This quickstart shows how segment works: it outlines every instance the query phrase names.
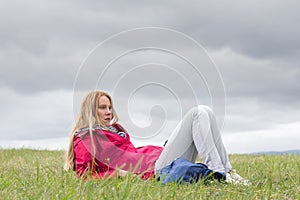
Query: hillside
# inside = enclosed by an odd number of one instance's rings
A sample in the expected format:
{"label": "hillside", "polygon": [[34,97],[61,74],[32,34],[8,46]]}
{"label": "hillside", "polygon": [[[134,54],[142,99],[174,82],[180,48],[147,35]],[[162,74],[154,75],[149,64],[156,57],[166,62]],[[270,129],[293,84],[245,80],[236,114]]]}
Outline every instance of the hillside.
{"label": "hillside", "polygon": [[0,199],[140,199],[246,199],[299,199],[300,183],[300,176],[299,172],[300,160],[300,155],[230,155],[230,159],[233,166],[239,174],[249,179],[252,186],[245,186],[220,183],[216,181],[207,183],[200,182],[196,184],[173,184],[163,185],[155,180],[151,180],[145,181],[135,177],[128,176],[123,178],[104,180],[85,180],[79,179],[73,172],[66,172],[63,170],[64,158],[64,151],[44,151],[24,149],[12,149],[10,150],[0,149],[0,187],[1,195]]}

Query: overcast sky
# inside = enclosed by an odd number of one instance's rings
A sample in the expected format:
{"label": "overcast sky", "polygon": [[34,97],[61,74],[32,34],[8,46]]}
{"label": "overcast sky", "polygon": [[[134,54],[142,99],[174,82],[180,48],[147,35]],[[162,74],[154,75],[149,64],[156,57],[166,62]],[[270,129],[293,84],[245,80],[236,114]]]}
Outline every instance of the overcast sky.
{"label": "overcast sky", "polygon": [[[68,136],[71,129],[77,104],[73,105],[74,87],[80,72],[80,67],[99,43],[114,35],[127,30],[145,27],[160,27],[180,32],[197,41],[205,50],[217,67],[225,87],[226,114],[222,134],[225,145],[230,153],[239,153],[277,150],[300,149],[300,46],[299,1],[258,1],[252,0],[239,2],[235,1],[118,1],[54,1],[34,0],[20,1],[12,0],[8,1],[0,0],[0,93],[0,114],[0,147],[23,147],[55,149],[66,149]],[[122,86],[118,91],[123,91],[137,80],[139,76],[126,77],[126,72],[136,66],[148,63],[161,63],[166,65],[151,66],[146,78],[156,77],[155,82],[170,80],[170,84],[176,82],[178,76],[167,76],[164,70],[173,68],[179,71],[179,75],[192,82],[192,89],[198,88],[198,95],[204,94],[200,103],[210,104],[202,79],[193,76],[180,58],[164,52],[154,51],[128,54],[121,58],[107,71],[108,77],[117,78],[122,76]],[[116,106],[122,114],[122,100],[130,110],[131,121],[147,126],[152,106],[159,105],[152,110],[152,122],[163,116],[171,124],[166,126],[166,131],[153,140],[135,140],[139,145],[153,142],[158,145],[162,144],[168,133],[180,118],[182,110],[173,109],[176,105],[174,94],[157,84],[150,87],[144,87],[143,93],[136,92],[130,100],[127,93],[119,93]],[[106,77],[104,85],[98,84],[96,89],[105,89],[111,93],[115,85],[110,85]],[[186,83],[182,80],[182,84],[176,83],[177,92],[185,91]],[[179,101],[187,103],[193,101],[180,95]],[[94,77],[100,77],[91,75],[91,80],[97,82]],[[112,53],[108,51],[104,57]],[[161,75],[151,73],[156,71]],[[174,46],[178,45],[174,40]],[[173,86],[167,86],[168,90]],[[123,118],[125,125],[127,120]]]}

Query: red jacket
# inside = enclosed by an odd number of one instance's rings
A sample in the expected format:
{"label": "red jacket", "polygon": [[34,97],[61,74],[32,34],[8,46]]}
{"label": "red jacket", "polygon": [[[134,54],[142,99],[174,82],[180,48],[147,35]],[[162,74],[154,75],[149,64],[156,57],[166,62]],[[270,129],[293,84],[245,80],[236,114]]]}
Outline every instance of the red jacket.
{"label": "red jacket", "polygon": [[[74,137],[74,153],[75,169],[78,175],[81,176],[86,173],[90,173],[93,178],[104,178],[112,174],[117,169],[134,172],[136,174],[142,174],[142,179],[147,179],[150,177],[154,177],[154,165],[160,154],[163,149],[162,147],[154,146],[150,145],[136,148],[131,142],[128,134],[118,123],[113,125],[117,130],[119,132],[124,132],[125,138],[116,133],[105,130],[99,126],[93,127],[93,134],[92,138],[88,129],[78,130]],[[91,140],[93,138],[95,148],[93,148]]]}

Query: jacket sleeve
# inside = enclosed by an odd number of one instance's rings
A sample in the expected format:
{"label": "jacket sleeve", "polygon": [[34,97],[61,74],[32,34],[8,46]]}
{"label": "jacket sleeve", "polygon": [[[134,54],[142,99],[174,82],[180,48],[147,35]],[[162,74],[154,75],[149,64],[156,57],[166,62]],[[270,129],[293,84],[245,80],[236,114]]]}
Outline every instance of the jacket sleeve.
{"label": "jacket sleeve", "polygon": [[74,139],[74,157],[75,169],[78,175],[80,176],[89,171],[92,166],[92,160],[93,160],[90,152],[88,151],[83,143],[80,138],[75,136]]}
{"label": "jacket sleeve", "polygon": [[[88,176],[94,178],[105,178],[116,175],[115,171],[119,169],[132,172],[136,174],[145,174],[144,178],[146,179],[154,173],[154,166],[163,148],[149,145],[144,147],[136,148],[130,141],[129,134],[128,137],[124,138],[114,133],[111,133],[107,131],[96,129],[93,135],[88,134],[76,135],[74,138],[75,170],[79,176]],[[93,137],[93,144],[97,147],[93,150],[92,146],[91,137]]]}
{"label": "jacket sleeve", "polygon": [[114,170],[110,169],[105,165],[104,165],[94,158],[93,157],[91,153],[88,149],[91,147],[88,142],[83,142],[83,140],[90,140],[89,136],[88,135],[83,139],[77,136],[74,137],[74,159],[75,169],[78,176],[84,178],[89,177],[93,179],[106,178],[109,176],[113,176],[114,174]]}

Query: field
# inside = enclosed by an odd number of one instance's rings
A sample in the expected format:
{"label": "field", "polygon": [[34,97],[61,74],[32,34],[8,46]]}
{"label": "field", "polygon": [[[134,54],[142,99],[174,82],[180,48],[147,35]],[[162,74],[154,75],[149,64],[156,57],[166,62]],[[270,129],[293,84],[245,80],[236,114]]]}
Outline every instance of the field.
{"label": "field", "polygon": [[74,173],[66,172],[63,170],[64,158],[64,151],[43,151],[24,149],[14,149],[8,150],[4,149],[0,149],[0,157],[1,161],[0,166],[0,199],[300,199],[300,155],[230,155],[230,159],[233,166],[237,171],[241,175],[248,178],[252,184],[248,186],[234,185],[215,182],[207,184],[200,183],[192,184],[172,184],[164,185],[154,180],[143,181],[138,178],[129,176],[123,178],[95,181],[91,180],[85,181],[78,179]]}

